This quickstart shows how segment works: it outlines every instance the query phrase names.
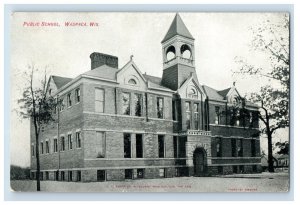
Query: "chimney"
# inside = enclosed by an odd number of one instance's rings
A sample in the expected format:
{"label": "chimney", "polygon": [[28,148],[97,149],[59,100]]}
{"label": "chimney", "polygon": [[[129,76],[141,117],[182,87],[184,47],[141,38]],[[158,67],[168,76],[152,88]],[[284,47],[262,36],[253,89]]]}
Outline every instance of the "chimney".
{"label": "chimney", "polygon": [[91,61],[91,68],[92,70],[103,65],[106,65],[111,67],[114,68],[118,69],[118,57],[106,54],[94,52],[90,55]]}

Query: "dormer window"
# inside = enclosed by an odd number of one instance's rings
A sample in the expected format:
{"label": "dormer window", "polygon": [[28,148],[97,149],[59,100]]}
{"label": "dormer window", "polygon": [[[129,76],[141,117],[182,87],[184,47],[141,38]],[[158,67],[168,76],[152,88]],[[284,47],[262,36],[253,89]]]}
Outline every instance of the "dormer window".
{"label": "dormer window", "polygon": [[132,79],[131,78],[128,82],[128,84],[132,85],[136,85],[137,84],[136,80]]}

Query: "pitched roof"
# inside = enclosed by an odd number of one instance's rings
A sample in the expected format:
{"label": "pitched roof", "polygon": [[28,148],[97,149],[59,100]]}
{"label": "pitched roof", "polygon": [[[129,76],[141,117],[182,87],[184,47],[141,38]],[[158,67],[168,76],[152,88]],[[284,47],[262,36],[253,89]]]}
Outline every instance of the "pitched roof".
{"label": "pitched roof", "polygon": [[57,88],[58,89],[59,89],[72,80],[72,78],[69,78],[57,76],[52,75],[52,78]]}
{"label": "pitched roof", "polygon": [[177,35],[180,35],[191,39],[194,40],[193,36],[191,34],[188,30],[178,13],[177,13],[171,24],[169,29],[164,38],[162,41],[162,43],[173,37]]}
{"label": "pitched roof", "polygon": [[160,78],[158,77],[145,74],[143,74],[144,78],[149,82],[150,82],[150,86],[156,88],[158,88],[172,91],[172,90],[168,88],[161,85],[162,78]]}
{"label": "pitched roof", "polygon": [[116,80],[116,73],[118,70],[118,69],[110,67],[111,66],[106,65],[102,65],[102,66],[96,68],[92,70],[86,71],[88,72],[83,73],[83,75],[86,75],[94,77],[103,78],[112,80]]}
{"label": "pitched roof", "polygon": [[218,91],[218,95],[219,94],[225,98],[230,90],[232,89],[230,88],[229,88],[222,90]]}
{"label": "pitched roof", "polygon": [[202,86],[206,94],[209,98],[209,99],[220,100],[224,100],[224,97],[221,96],[218,92],[218,91],[208,86],[204,85]]}

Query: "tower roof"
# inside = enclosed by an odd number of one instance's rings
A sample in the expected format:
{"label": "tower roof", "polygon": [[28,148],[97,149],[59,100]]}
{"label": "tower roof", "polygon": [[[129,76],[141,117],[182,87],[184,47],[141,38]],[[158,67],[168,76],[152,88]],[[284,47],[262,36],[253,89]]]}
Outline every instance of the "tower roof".
{"label": "tower roof", "polygon": [[178,13],[177,13],[171,24],[171,25],[163,40],[162,39],[162,43],[177,35],[180,35],[190,39],[194,40],[193,36],[191,34],[188,30]]}

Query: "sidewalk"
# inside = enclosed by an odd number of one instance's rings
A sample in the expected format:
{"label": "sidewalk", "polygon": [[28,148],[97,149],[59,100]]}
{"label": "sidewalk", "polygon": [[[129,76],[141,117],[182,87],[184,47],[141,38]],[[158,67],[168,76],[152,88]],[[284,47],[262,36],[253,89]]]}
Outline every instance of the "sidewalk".
{"label": "sidewalk", "polygon": [[276,172],[272,173],[268,172],[264,172],[255,174],[237,174],[223,175],[219,175],[215,177],[226,178],[253,178],[262,179],[269,178],[271,179],[275,177],[277,178],[280,177],[285,177],[289,175],[289,173],[288,171],[285,171],[281,172]]}

